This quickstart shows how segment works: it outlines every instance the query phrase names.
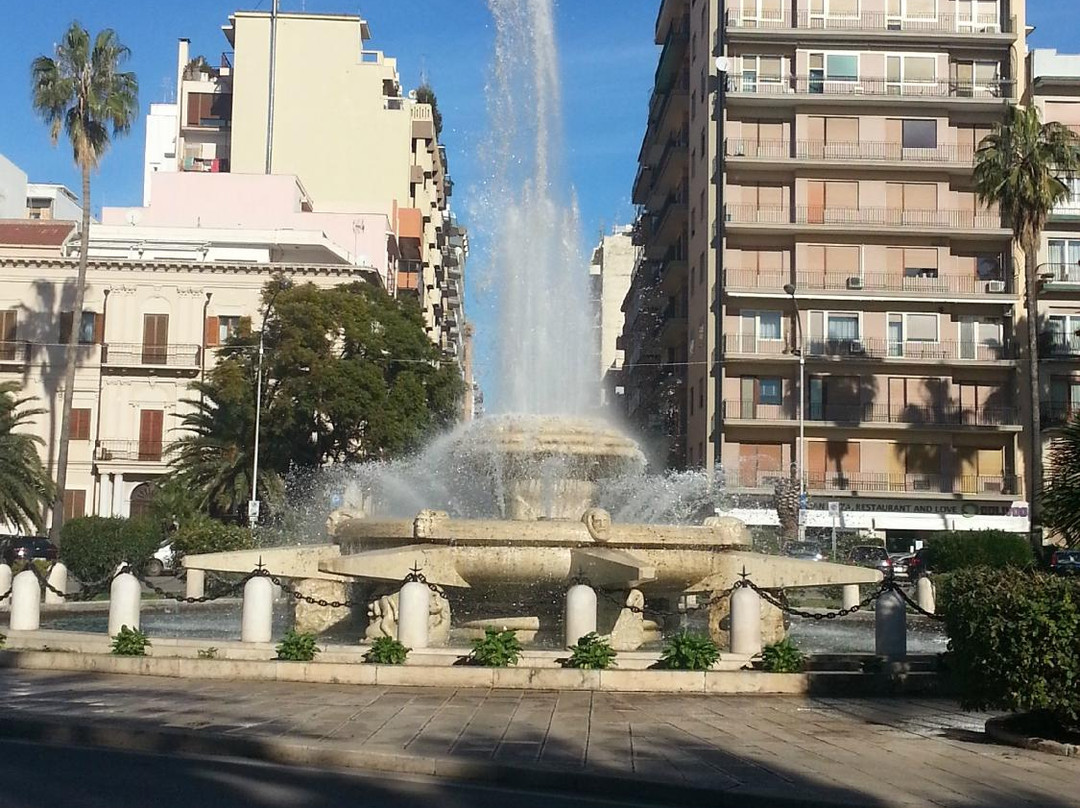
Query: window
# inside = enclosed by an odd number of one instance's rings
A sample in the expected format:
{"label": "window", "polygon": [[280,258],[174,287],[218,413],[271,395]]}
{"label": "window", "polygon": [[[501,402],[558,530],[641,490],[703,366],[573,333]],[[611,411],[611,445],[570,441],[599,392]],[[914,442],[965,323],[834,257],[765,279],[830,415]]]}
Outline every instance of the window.
{"label": "window", "polygon": [[1066,355],[1080,353],[1080,315],[1052,315],[1047,318],[1047,332],[1046,341],[1051,355]]}
{"label": "window", "polygon": [[1048,243],[1050,269],[1054,274],[1054,279],[1059,281],[1076,282],[1080,281],[1080,240],[1050,239]]}
{"label": "window", "polygon": [[16,346],[18,311],[14,309],[0,311],[0,360],[7,361],[14,361],[16,353]]}
{"label": "window", "polygon": [[143,341],[142,346],[142,364],[154,364],[163,365],[167,363],[168,349],[168,326],[169,316],[165,314],[144,314],[144,320]]}
{"label": "window", "polygon": [[886,59],[886,75],[887,93],[892,94],[918,94],[925,91],[926,85],[935,85],[937,76],[937,60],[936,56],[911,55],[888,55]]}
{"label": "window", "polygon": [[64,522],[72,519],[82,517],[86,515],[86,490],[71,490],[69,489],[64,491]]}
{"label": "window", "polygon": [[859,59],[858,54],[827,54],[825,61],[825,79],[832,81],[857,81],[859,74]]}
{"label": "window", "polygon": [[140,410],[140,431],[138,456],[140,461],[160,461],[162,456],[163,419],[164,410],[145,410]]}
{"label": "window", "polygon": [[937,138],[937,120],[902,120],[902,146],[906,149],[935,149],[938,143]]}
{"label": "window", "polygon": [[782,404],[782,382],[780,378],[760,378],[759,385],[758,403],[768,405],[778,405]]}
{"label": "window", "polygon": [[[979,256],[976,261],[976,275],[979,280],[998,280],[1002,279],[1001,264],[1000,258],[996,256]],[[1079,249],[1080,247],[1080,242],[1076,242]]]}
{"label": "window", "polygon": [[218,316],[218,327],[219,331],[218,338],[219,343],[224,343],[231,337],[237,334],[240,329],[240,316],[236,315]]}
{"label": "window", "polygon": [[695,409],[695,401],[696,397],[695,393],[695,389],[692,385],[690,389],[689,402],[689,414],[693,416]]}
{"label": "window", "polygon": [[91,410],[87,408],[73,408],[71,414],[70,435],[70,439],[76,441],[90,441],[90,418]]}
{"label": "window", "polygon": [[[83,310],[78,335],[78,344],[93,344],[101,341],[103,326],[103,318],[95,312]],[[70,340],[73,317],[73,312],[62,312],[60,316],[60,327],[59,342],[66,345]]]}
{"label": "window", "polygon": [[859,315],[855,313],[829,313],[827,319],[827,336],[829,340],[840,341],[852,341],[860,339]]}
{"label": "window", "polygon": [[774,340],[778,341],[782,339],[782,333],[781,312],[759,312],[757,316],[757,333],[758,339],[767,340]]}
{"label": "window", "polygon": [[783,58],[779,56],[742,56],[742,92],[754,93],[759,92],[780,92],[782,85]]}
{"label": "window", "polygon": [[936,342],[938,338],[938,318],[937,314],[915,313],[907,314],[907,337],[908,341],[927,342]]}

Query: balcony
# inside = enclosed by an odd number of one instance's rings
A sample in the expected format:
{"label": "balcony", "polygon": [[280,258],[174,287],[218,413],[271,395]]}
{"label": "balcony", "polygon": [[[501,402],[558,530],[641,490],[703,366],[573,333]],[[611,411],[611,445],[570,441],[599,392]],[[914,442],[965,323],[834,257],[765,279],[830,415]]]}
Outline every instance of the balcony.
{"label": "balcony", "polygon": [[1080,335],[1044,331],[1039,334],[1039,351],[1040,359],[1075,359],[1080,358]]}
{"label": "balcony", "polygon": [[24,367],[29,363],[31,352],[31,343],[27,341],[0,341],[0,365]]}
{"label": "balcony", "polygon": [[[858,495],[916,495],[955,494],[1003,496],[1020,496],[1020,479],[1015,475],[959,475],[851,472],[825,473],[810,471],[807,475],[807,487],[810,492]],[[735,477],[738,487],[746,489],[761,489],[772,491],[776,482],[786,476],[782,471],[742,471]]]}
{"label": "balcony", "polygon": [[158,345],[109,343],[102,345],[102,365],[108,369],[163,369],[198,370],[201,366],[201,346],[196,344],[180,344]]}
{"label": "balcony", "polygon": [[161,463],[165,461],[165,451],[161,441],[119,440],[103,440],[97,442],[94,457],[97,462],[134,462]]}
{"label": "balcony", "polygon": [[729,229],[765,230],[816,229],[845,232],[863,230],[878,232],[884,229],[894,229],[909,233],[923,232],[938,233],[943,231],[973,235],[983,238],[1010,238],[1012,232],[1004,227],[1001,214],[991,210],[910,210],[891,208],[835,208],[802,206],[790,207],[735,204],[725,206],[725,220]]}
{"label": "balcony", "polygon": [[887,164],[904,163],[905,167],[924,166],[929,168],[954,167],[968,169],[974,165],[974,147],[951,144],[940,144],[933,148],[904,148],[902,143],[873,141],[844,142],[801,140],[762,140],[729,138],[725,142],[725,156],[733,163],[752,165],[758,163],[763,165],[784,164],[793,161],[834,164],[867,163],[880,163]]}
{"label": "balcony", "polygon": [[807,342],[806,351],[807,358],[821,358],[847,361],[852,360],[875,359],[901,361],[952,361],[993,362],[1012,361],[1016,359],[1015,346],[1008,342],[996,343],[978,343],[971,341],[895,341],[878,338],[860,339],[811,337]]}
{"label": "balcony", "polygon": [[1061,427],[1073,420],[1080,411],[1080,404],[1068,402],[1051,402],[1041,407],[1041,425],[1042,429]]}
{"label": "balcony", "polygon": [[1046,263],[1038,265],[1037,272],[1038,276],[1046,291],[1054,291],[1054,286],[1080,286],[1080,263]]}
{"label": "balcony", "polygon": [[[818,271],[800,271],[795,273],[795,285],[801,295],[828,297],[858,297],[868,295],[902,299],[913,297],[939,300],[945,297],[967,298],[998,297],[1011,293],[1011,282],[965,275],[912,276],[881,272],[867,272],[853,274]],[[791,279],[791,273],[728,269],[724,275],[725,290],[729,292],[745,291],[778,293]]]}
{"label": "balcony", "polygon": [[[940,427],[953,429],[967,427],[984,427],[995,428],[1020,426],[1018,413],[1011,407],[964,408],[953,404],[944,407],[918,406],[895,407],[887,405],[828,405],[810,404],[805,411],[805,424],[812,426],[835,426],[848,428],[860,426]],[[724,420],[792,424],[798,421],[797,403],[783,404],[762,404],[747,400],[724,400],[723,405]]]}
{"label": "balcony", "polygon": [[766,103],[771,102],[784,106],[791,105],[791,96],[799,96],[801,102],[817,99],[833,104],[839,101],[860,102],[865,99],[902,99],[906,102],[958,102],[966,104],[981,103],[999,106],[1002,100],[1014,98],[1014,80],[998,79],[979,81],[964,81],[949,79],[938,79],[920,82],[900,82],[882,78],[830,79],[819,76],[802,75],[782,77],[775,80],[745,80],[732,74],[728,78],[727,95],[729,103],[742,99]]}
{"label": "balcony", "polygon": [[742,15],[739,10],[728,10],[726,23],[731,36],[759,31],[772,38],[786,30],[799,39],[820,35],[853,34],[857,40],[863,34],[884,33],[895,39],[897,35],[909,34],[921,39],[927,35],[958,36],[968,39],[1000,35],[1011,35],[1016,28],[1015,18],[1002,18],[996,14],[938,14],[932,19],[907,19],[880,12],[865,12],[843,16],[787,10],[778,13],[764,12],[756,16]]}

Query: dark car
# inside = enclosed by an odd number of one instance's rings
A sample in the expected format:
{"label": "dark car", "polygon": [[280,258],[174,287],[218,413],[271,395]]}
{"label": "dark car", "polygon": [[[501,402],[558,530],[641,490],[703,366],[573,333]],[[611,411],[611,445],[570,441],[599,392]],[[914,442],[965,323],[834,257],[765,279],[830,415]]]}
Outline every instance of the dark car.
{"label": "dark car", "polygon": [[1058,549],[1052,553],[1050,565],[1051,569],[1054,573],[1062,575],[1073,575],[1080,574],[1080,550]]}
{"label": "dark car", "polygon": [[927,561],[928,552],[926,548],[921,548],[907,559],[907,576],[911,581],[915,581],[920,577],[925,575],[929,572]]}
{"label": "dark car", "polygon": [[791,542],[784,547],[782,554],[785,556],[801,560],[818,561],[822,561],[825,557],[817,544],[812,542]]}
{"label": "dark car", "polygon": [[11,565],[19,561],[42,560],[53,561],[58,558],[58,548],[45,537],[15,537],[7,539],[3,542],[2,557],[3,562]]}
{"label": "dark car", "polygon": [[892,575],[893,569],[893,562],[886,549],[880,546],[862,545],[853,547],[849,553],[847,560],[849,564],[877,569],[887,577]]}

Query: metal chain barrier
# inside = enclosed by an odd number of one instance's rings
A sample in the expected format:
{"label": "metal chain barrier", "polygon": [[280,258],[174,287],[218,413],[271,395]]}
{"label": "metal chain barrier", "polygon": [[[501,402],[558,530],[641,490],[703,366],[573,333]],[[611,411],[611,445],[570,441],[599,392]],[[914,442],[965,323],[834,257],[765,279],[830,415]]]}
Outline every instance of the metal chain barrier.
{"label": "metal chain barrier", "polygon": [[284,592],[295,600],[322,607],[337,608],[354,608],[358,606],[366,606],[366,603],[359,602],[348,599],[342,601],[336,600],[328,600],[324,598],[318,598],[304,594],[280,577],[264,569],[254,573],[267,577]]}
{"label": "metal chain barrier", "polygon": [[916,612],[924,616],[937,621],[943,621],[945,616],[930,612],[923,608],[914,600],[897,584],[893,581],[890,581],[891,587],[893,591],[897,592],[906,604]]}
{"label": "metal chain barrier", "polygon": [[420,572],[420,568],[414,566],[403,580],[403,583],[417,582],[423,584],[428,587],[430,591],[445,600],[448,600],[448,596],[442,588],[428,581],[424,575]]}
{"label": "metal chain barrier", "polygon": [[883,582],[881,586],[857,604],[851,607],[830,612],[813,612],[793,607],[776,597],[768,590],[762,588],[755,584],[748,578],[743,578],[734,585],[733,589],[744,587],[749,587],[759,594],[764,600],[785,613],[817,621],[834,619],[847,616],[867,607],[893,586],[892,582]]}
{"label": "metal chain barrier", "polygon": [[143,585],[163,598],[175,601],[179,603],[187,603],[192,604],[209,602],[231,596],[242,589],[247,582],[253,578],[265,575],[267,571],[258,569],[247,574],[237,582],[228,586],[224,592],[211,596],[190,597],[169,592],[154,584],[144,577],[138,574],[130,567],[125,567],[123,571],[129,572]]}

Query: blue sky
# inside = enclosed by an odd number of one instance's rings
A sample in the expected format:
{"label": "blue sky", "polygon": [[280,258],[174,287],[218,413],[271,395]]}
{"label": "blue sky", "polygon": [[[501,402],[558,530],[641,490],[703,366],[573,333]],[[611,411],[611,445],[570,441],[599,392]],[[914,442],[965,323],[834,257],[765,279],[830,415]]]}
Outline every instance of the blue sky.
{"label": "blue sky", "polygon": [[[632,218],[630,194],[657,54],[651,35],[660,0],[559,0],[557,22],[563,74],[567,179],[578,196],[585,241],[593,244],[600,231]],[[22,167],[32,180],[62,182],[77,190],[79,182],[66,146],[51,147],[45,127],[34,118],[30,105],[28,72],[32,58],[48,51],[71,19],[78,19],[91,30],[112,26],[133,52],[131,67],[140,76],[142,110],[154,101],[169,100],[178,37],[190,37],[194,53],[204,53],[213,61],[228,47],[219,29],[235,8],[268,7],[270,0],[251,0],[238,6],[228,0],[187,0],[178,4],[155,0],[53,0],[23,3],[6,0],[0,47],[0,151]],[[360,13],[371,22],[375,46],[398,58],[404,84],[413,88],[425,74],[438,92],[458,211],[466,213],[470,191],[480,179],[474,157],[486,126],[483,92],[493,33],[484,0],[282,0],[283,10]],[[117,143],[94,179],[93,207],[141,204],[143,127],[141,118],[130,135]],[[1066,52],[1080,52],[1080,14],[1073,0],[1028,0],[1028,20],[1038,28],[1030,44]],[[478,320],[478,360],[482,367],[494,336],[487,327],[488,316],[474,286],[467,287],[466,303]],[[473,256],[473,278],[483,272],[483,244]],[[481,379],[491,391],[490,381],[482,371]]]}

